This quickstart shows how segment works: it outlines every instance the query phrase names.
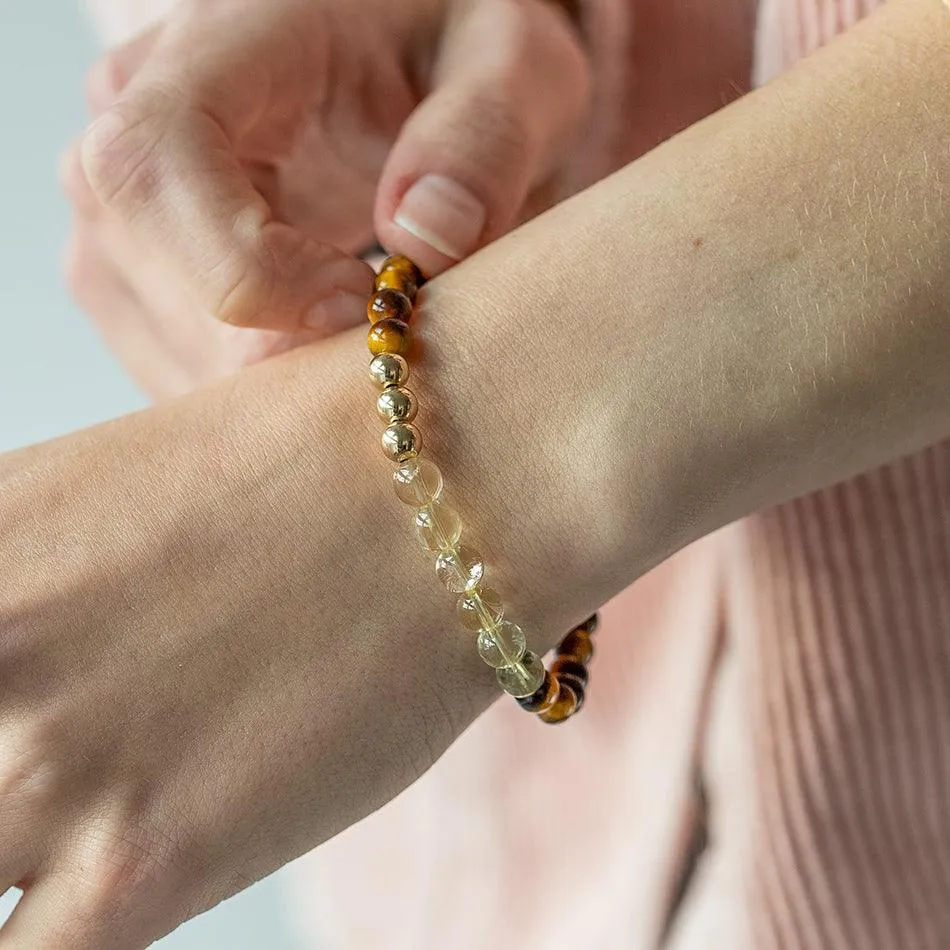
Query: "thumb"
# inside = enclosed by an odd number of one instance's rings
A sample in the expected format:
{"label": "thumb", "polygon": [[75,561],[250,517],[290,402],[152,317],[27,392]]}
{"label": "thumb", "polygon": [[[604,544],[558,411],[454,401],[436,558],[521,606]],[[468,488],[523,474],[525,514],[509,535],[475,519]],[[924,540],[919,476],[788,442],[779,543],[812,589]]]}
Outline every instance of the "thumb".
{"label": "thumb", "polygon": [[564,13],[545,0],[480,0],[459,13],[449,26],[435,70],[434,90],[408,119],[385,165],[377,195],[374,224],[382,244],[394,252],[413,258],[428,276],[435,275],[507,231],[516,221],[532,186],[547,172],[573,130],[586,104],[589,78],[586,58]]}

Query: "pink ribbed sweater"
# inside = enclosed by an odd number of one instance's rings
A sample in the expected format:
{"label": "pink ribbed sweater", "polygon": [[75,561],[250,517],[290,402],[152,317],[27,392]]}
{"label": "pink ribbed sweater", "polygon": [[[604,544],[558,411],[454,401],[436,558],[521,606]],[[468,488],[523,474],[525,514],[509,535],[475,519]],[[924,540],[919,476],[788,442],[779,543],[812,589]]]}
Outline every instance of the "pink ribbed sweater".
{"label": "pink ribbed sweater", "polygon": [[[558,946],[599,950],[845,950],[949,950],[950,938],[950,446],[942,445],[858,479],[744,520],[679,554],[607,605],[586,713],[563,730],[546,730],[500,703],[470,729],[431,772],[392,804],[296,864],[291,907],[319,950],[537,950]],[[578,159],[575,178],[588,176],[639,150],[615,103],[636,104],[638,79],[625,60],[644,29],[622,0],[589,0],[590,28],[601,68],[593,151]],[[875,0],[762,0],[755,39],[754,81],[766,81],[872,10]],[[730,37],[747,21],[741,0],[710,0],[690,12],[710,22],[710,36]],[[130,3],[91,0],[127,16]]]}

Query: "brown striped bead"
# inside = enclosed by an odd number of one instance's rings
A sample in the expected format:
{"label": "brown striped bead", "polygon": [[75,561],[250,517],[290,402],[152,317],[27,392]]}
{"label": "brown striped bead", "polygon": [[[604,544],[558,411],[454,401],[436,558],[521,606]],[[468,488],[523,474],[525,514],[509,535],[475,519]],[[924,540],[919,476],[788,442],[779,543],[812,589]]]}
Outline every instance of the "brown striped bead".
{"label": "brown striped bead", "polygon": [[597,613],[596,612],[575,628],[577,630],[584,630],[589,635],[593,635],[599,627],[599,617]]}
{"label": "brown striped bead", "polygon": [[587,667],[569,657],[562,656],[555,659],[550,668],[551,675],[557,677],[561,683],[566,683],[576,688],[584,689],[587,685],[589,678]]}
{"label": "brown striped bead", "polygon": [[542,684],[536,692],[528,697],[520,698],[516,700],[522,708],[530,712],[539,714],[546,713],[558,699],[560,688],[557,678],[546,672]]}
{"label": "brown striped bead", "polygon": [[407,295],[397,290],[389,289],[381,289],[370,298],[367,307],[367,313],[372,324],[383,319],[396,319],[408,321],[412,313],[412,303]]}
{"label": "brown striped bead", "polygon": [[410,350],[412,345],[412,336],[411,329],[404,321],[396,319],[382,319],[373,324],[369,331],[368,338],[368,345],[371,352],[376,355],[387,353],[405,356]]}
{"label": "brown striped bead", "polygon": [[564,683],[560,683],[558,699],[546,712],[539,714],[539,718],[545,723],[554,724],[562,722],[569,718],[579,708],[578,696],[572,687]]}
{"label": "brown striped bead", "polygon": [[557,648],[558,655],[569,657],[579,663],[585,665],[591,661],[594,652],[592,640],[589,635],[582,631],[576,630],[567,635]]}

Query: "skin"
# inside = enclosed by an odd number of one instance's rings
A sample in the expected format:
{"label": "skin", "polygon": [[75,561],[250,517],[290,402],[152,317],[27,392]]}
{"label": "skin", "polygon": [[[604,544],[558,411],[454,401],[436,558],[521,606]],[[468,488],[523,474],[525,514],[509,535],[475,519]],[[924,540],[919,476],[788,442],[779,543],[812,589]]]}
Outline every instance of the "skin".
{"label": "skin", "polygon": [[[66,256],[67,283],[132,376],[156,399],[173,397],[260,360],[364,320],[364,300],[356,299],[355,313],[323,314],[317,329],[300,330],[299,321],[328,275],[327,244],[353,254],[379,238],[394,252],[408,253],[433,275],[453,263],[395,225],[393,217],[402,194],[428,171],[463,181],[492,211],[474,250],[583,184],[570,157],[580,154],[576,129],[583,128],[588,86],[601,89],[610,57],[590,56],[558,10],[542,0],[491,0],[387,4],[239,0],[176,5],[172,17],[103,57],[89,73],[87,95],[93,120],[113,112],[123,121],[147,115],[135,128],[143,141],[122,146],[145,156],[134,164],[139,182],[161,182],[156,194],[174,196],[169,208],[132,201],[134,189],[114,183],[91,187],[78,141],[63,157],[61,179],[74,209],[75,227]],[[744,92],[751,69],[755,0],[720,0],[717,4],[632,0],[630,14],[635,24],[625,59],[630,88],[612,89],[610,106],[624,116],[619,137],[596,154],[584,138],[584,165],[602,175],[617,168]],[[222,256],[214,245],[220,232],[233,266],[255,269],[254,248],[232,238],[233,204],[247,201],[247,183],[255,185],[270,212],[316,253],[292,281],[285,268],[273,286],[279,299],[228,298],[235,311],[221,312],[205,262]],[[219,160],[240,174],[211,173],[212,194],[194,183],[189,136],[209,121],[232,126],[249,113],[261,118],[249,131],[230,140]],[[114,153],[93,160],[98,180],[121,174],[127,163]],[[330,36],[320,48],[300,57],[300,36]],[[177,89],[177,97],[155,96],[154,89]],[[250,333],[232,324],[250,321],[259,328]],[[319,106],[328,75],[330,100]],[[299,106],[287,123],[288,102]],[[177,138],[167,131],[184,123]]]}
{"label": "skin", "polygon": [[[451,600],[437,586],[386,483],[361,328],[284,355],[179,401],[0,459],[0,628],[0,709],[4,738],[0,774],[4,875],[28,884],[26,897],[0,936],[0,948],[137,948],[375,809],[424,770],[494,696],[491,677],[453,625]],[[417,320],[423,341],[413,385],[425,406],[419,425],[515,619],[540,649],[674,550],[745,513],[819,487],[950,435],[949,204],[946,194],[950,16],[937,0],[896,0],[790,73],[669,141],[631,166],[478,253],[428,285]]]}
{"label": "skin", "polygon": [[494,240],[557,188],[558,171],[587,104],[588,64],[576,33],[561,10],[542,0],[415,0],[410,4],[314,0],[184,0],[162,23],[105,58],[88,77],[88,100],[96,122],[63,158],[61,178],[75,210],[75,230],[66,261],[71,287],[138,381],[154,396],[176,395],[255,361],[363,322],[372,269],[351,257],[379,241],[415,259],[431,275],[455,263],[394,223],[397,207],[412,185],[429,173],[457,181],[484,205],[484,222],[463,253]]}

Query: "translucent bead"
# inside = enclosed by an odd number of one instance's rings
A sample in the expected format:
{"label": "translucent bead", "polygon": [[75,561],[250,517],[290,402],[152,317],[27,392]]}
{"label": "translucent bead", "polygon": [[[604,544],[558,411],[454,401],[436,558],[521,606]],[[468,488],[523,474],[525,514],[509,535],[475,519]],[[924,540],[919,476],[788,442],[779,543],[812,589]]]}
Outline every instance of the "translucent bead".
{"label": "translucent bead", "polygon": [[505,692],[517,699],[532,696],[540,687],[544,680],[545,670],[539,657],[531,651],[527,651],[518,663],[496,669],[496,677],[499,684]]}
{"label": "translucent bead", "polygon": [[382,319],[391,318],[404,321],[408,321],[412,313],[412,304],[408,296],[397,289],[385,288],[377,291],[370,299],[367,305],[367,313],[371,322],[375,323]]}
{"label": "translucent bead", "polygon": [[456,549],[452,549],[441,552],[436,559],[436,574],[450,592],[455,593],[463,593],[479,583],[484,575],[484,566],[482,558],[477,552],[466,546],[462,546]]}
{"label": "translucent bead", "polygon": [[384,452],[391,461],[403,461],[417,455],[421,448],[421,435],[416,427],[408,423],[393,423],[386,428],[382,436],[381,441]]}
{"label": "translucent bead", "polygon": [[428,459],[418,457],[407,460],[397,467],[393,474],[394,489],[399,500],[412,507],[421,508],[427,506],[434,500],[440,497],[443,487],[443,477],[437,466]]}
{"label": "translucent bead", "polygon": [[390,353],[398,355],[407,355],[412,348],[412,332],[407,323],[399,319],[384,318],[373,324],[368,333],[368,345],[371,352],[375,355],[383,353]]}
{"label": "translucent bead", "polygon": [[459,600],[457,606],[457,614],[462,625],[467,629],[477,631],[494,627],[501,621],[504,610],[502,599],[498,593],[492,588],[480,586],[465,593]]}
{"label": "translucent bead", "polygon": [[381,418],[388,423],[397,422],[408,422],[415,418],[417,411],[417,403],[416,398],[410,390],[396,386],[390,386],[383,390],[377,400],[377,410]]}
{"label": "translucent bead", "polygon": [[477,650],[483,661],[493,668],[509,666],[521,660],[526,651],[526,636],[519,626],[509,621],[502,621],[497,625],[479,632],[477,640]]}
{"label": "translucent bead", "polygon": [[387,387],[397,385],[404,385],[409,379],[409,367],[407,362],[402,356],[392,353],[382,353],[373,357],[369,366],[370,375],[374,382],[381,387]]}
{"label": "translucent bead", "polygon": [[440,500],[436,499],[418,511],[415,522],[418,535],[426,548],[433,551],[439,551],[453,548],[457,545],[461,532],[461,523],[457,513]]}

